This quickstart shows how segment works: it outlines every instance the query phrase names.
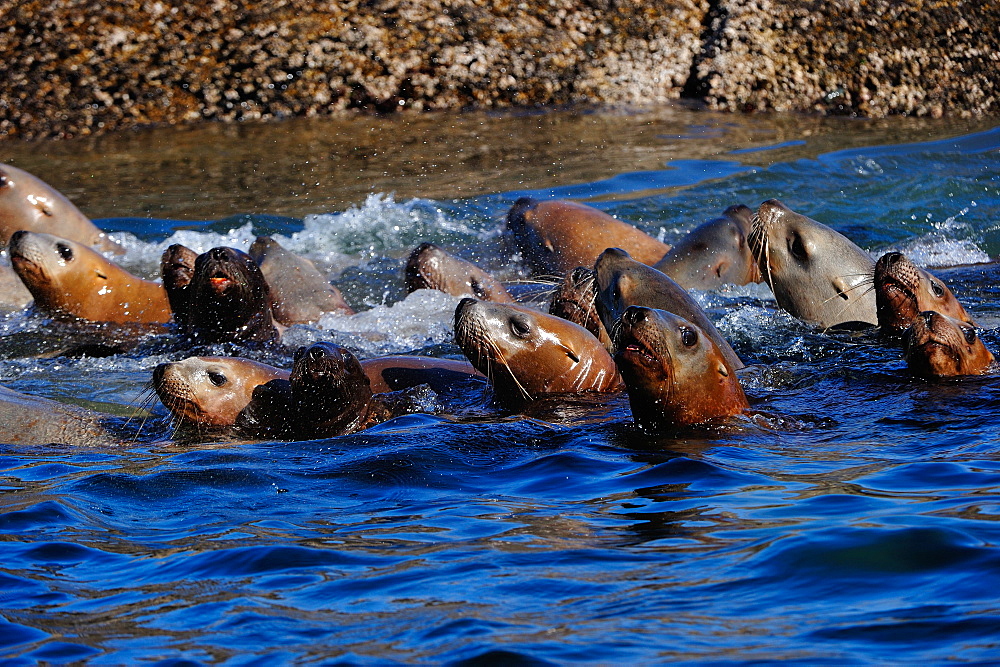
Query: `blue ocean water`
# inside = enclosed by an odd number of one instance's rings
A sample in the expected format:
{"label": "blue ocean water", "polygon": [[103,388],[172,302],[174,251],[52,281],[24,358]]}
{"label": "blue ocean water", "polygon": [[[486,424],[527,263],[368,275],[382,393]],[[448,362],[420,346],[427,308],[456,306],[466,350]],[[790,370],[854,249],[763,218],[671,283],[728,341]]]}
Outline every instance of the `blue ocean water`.
{"label": "blue ocean water", "polygon": [[[441,663],[712,662],[788,660],[809,663],[995,661],[1000,654],[1000,385],[996,376],[932,383],[910,377],[898,351],[869,334],[821,333],[777,310],[767,289],[756,286],[696,295],[749,366],[740,376],[757,417],[721,427],[649,435],[633,427],[624,396],[511,415],[489,407],[484,393],[457,403],[427,396],[428,409],[346,437],[304,442],[173,442],[163,406],[143,398],[154,365],[184,355],[161,345],[103,359],[5,357],[0,381],[13,389],[105,409],[132,404],[152,412],[136,436],[98,447],[0,446],[0,657],[9,662]],[[299,220],[252,214],[202,223],[118,219],[102,221],[126,247],[125,265],[152,274],[163,247],[176,241],[200,250],[224,243],[243,247],[264,230],[327,269],[361,313],[287,331],[288,347],[319,339],[345,343],[363,356],[404,352],[455,354],[450,326],[456,299],[433,293],[404,294],[400,271],[407,252],[424,239],[439,243],[511,281],[524,277],[523,266],[503,235],[502,214],[521,195],[582,198],[671,242],[734,202],[754,206],[772,197],[837,229],[874,254],[898,248],[945,279],[977,320],[988,348],[1000,352],[999,268],[989,260],[1000,254],[1000,132],[1000,128],[944,139],[830,149],[815,157],[773,161],[786,144],[664,164],[663,169],[616,173],[596,180],[459,198],[421,199],[376,192],[337,213],[318,211]],[[16,312],[0,321],[5,343],[47,323]]]}

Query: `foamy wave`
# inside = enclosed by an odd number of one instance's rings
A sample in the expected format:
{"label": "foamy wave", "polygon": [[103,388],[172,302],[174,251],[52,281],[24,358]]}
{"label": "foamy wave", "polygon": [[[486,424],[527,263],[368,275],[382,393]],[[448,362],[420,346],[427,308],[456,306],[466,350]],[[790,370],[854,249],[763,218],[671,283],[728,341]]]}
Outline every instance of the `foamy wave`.
{"label": "foamy wave", "polygon": [[284,344],[291,347],[309,344],[317,340],[328,340],[355,350],[363,357],[403,353],[453,341],[453,322],[455,309],[460,299],[436,290],[416,290],[401,301],[388,306],[380,305],[354,315],[347,316],[330,313],[325,314],[315,327],[293,327],[287,330],[282,339]]}
{"label": "foamy wave", "polygon": [[121,257],[107,255],[128,270],[145,277],[158,279],[160,275],[159,263],[164,250],[171,245],[180,244],[190,248],[198,253],[202,253],[214,247],[227,246],[246,251],[256,237],[252,224],[248,222],[242,226],[222,233],[212,231],[178,230],[165,240],[160,242],[145,242],[129,232],[116,232],[110,236],[125,248],[125,254]]}
{"label": "foamy wave", "polygon": [[905,254],[917,265],[928,267],[940,267],[967,264],[986,263],[991,261],[989,255],[972,240],[982,232],[964,220],[964,216],[977,204],[973,200],[969,206],[962,209],[955,215],[933,224],[935,231],[906,241],[884,250],[882,254],[891,250],[897,250]]}
{"label": "foamy wave", "polygon": [[390,254],[409,249],[421,240],[440,241],[445,238],[454,240],[456,235],[471,240],[480,240],[480,231],[468,225],[466,221],[454,219],[446,215],[432,200],[414,199],[404,202],[396,202],[393,194],[369,194],[362,206],[350,208],[342,213],[309,215],[304,218],[304,229],[287,237],[275,237],[290,250],[329,263],[331,252],[369,257],[381,254]]}
{"label": "foamy wave", "polygon": [[991,261],[989,255],[985,252],[974,242],[968,239],[950,239],[939,233],[933,233],[898,245],[885,251],[896,250],[903,253],[917,265],[927,267],[942,267],[969,264],[986,263]]}
{"label": "foamy wave", "polygon": [[[497,234],[496,229],[479,229],[480,221],[460,219],[448,215],[433,201],[419,198],[397,203],[392,194],[376,193],[368,196],[364,203],[339,213],[314,214],[305,216],[302,230],[289,235],[271,234],[275,239],[288,250],[314,261],[317,266],[331,274],[338,273],[348,266],[382,255],[402,255],[424,240],[449,245],[474,245]],[[158,277],[160,255],[170,244],[182,244],[200,253],[217,246],[230,246],[246,251],[259,233],[252,221],[224,232],[184,229],[176,231],[162,242],[145,242],[129,232],[116,232],[110,236],[126,249],[124,257],[109,256],[129,270],[146,277]]]}

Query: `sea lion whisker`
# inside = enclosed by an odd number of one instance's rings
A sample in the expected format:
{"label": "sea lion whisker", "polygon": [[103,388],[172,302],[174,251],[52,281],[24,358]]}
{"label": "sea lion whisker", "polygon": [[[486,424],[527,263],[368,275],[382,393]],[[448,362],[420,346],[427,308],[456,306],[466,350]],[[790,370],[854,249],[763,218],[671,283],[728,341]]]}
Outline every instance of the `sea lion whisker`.
{"label": "sea lion whisker", "polygon": [[498,360],[500,361],[507,370],[511,378],[525,399],[530,401],[533,400],[531,395],[514,373],[514,371],[504,356],[501,348],[497,344],[490,342],[497,355]]}
{"label": "sea lion whisker", "polygon": [[758,260],[758,266],[762,260],[763,261],[766,269],[766,283],[773,288],[774,283],[771,271],[770,252],[770,242],[765,236],[761,248],[763,258]]}
{"label": "sea lion whisker", "polygon": [[[848,301],[842,305],[842,308],[837,311],[836,316],[839,318],[846,311],[853,306],[852,302]],[[859,295],[859,299],[863,297],[874,290],[874,286],[870,286],[867,290]],[[834,299],[841,298],[840,293],[823,301],[825,303]],[[858,284],[847,291],[851,291],[863,285]],[[833,327],[824,327],[824,332]]]}
{"label": "sea lion whisker", "polygon": [[860,293],[859,297],[863,297],[875,290],[874,282],[870,284],[863,282],[861,282],[851,286],[845,290],[839,292],[834,295],[823,300],[824,305],[825,304],[838,298],[844,298],[844,295],[848,295],[856,290],[863,288],[866,288],[864,292]]}
{"label": "sea lion whisker", "polygon": [[[144,428],[152,416],[150,408],[157,398],[157,393],[151,380],[146,385],[136,398],[128,404],[136,409],[129,415],[125,423],[126,426],[132,423],[133,419],[141,415],[141,420],[132,438],[132,445],[137,442]],[[175,418],[171,415],[171,422]]]}
{"label": "sea lion whisker", "polygon": [[155,390],[150,382],[147,384],[136,397],[127,403],[127,406],[133,408],[126,421],[126,425],[130,424],[132,419],[144,412],[148,414],[148,408],[153,402],[155,395]]}
{"label": "sea lion whisker", "polygon": [[506,281],[511,284],[526,285],[551,285],[556,286],[562,282],[562,277],[555,274],[545,274],[541,275],[533,276],[530,278],[522,278]]}

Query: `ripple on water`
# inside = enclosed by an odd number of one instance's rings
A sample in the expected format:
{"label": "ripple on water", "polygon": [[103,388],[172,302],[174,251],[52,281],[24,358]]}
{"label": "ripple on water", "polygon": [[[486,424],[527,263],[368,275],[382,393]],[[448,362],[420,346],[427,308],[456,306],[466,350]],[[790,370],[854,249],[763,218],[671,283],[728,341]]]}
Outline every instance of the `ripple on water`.
{"label": "ripple on water", "polygon": [[[911,379],[899,352],[870,333],[818,332],[778,310],[768,288],[757,285],[695,294],[750,366],[740,373],[755,415],[710,427],[648,434],[632,424],[625,395],[537,405],[522,416],[503,413],[481,386],[457,396],[417,396],[429,414],[411,414],[351,436],[305,442],[151,442],[152,437],[82,451],[60,446],[5,448],[0,457],[4,559],[0,572],[0,659],[30,662],[181,662],[536,663],[796,660],[807,663],[989,661],[996,653],[1000,484],[995,418],[1000,397],[996,376],[932,383]],[[801,131],[758,116],[753,145],[773,140],[773,150],[686,159],[665,152],[647,172],[597,173],[553,185],[511,185],[536,194],[577,195],[669,241],[736,202],[755,206],[772,196],[837,229],[874,254],[900,247],[924,264],[954,264],[938,272],[971,308],[988,345],[999,345],[1000,297],[995,264],[963,266],[1000,252],[997,130],[937,143],[879,146],[850,133],[871,123],[829,119],[846,135],[825,145],[849,149],[823,153]],[[503,215],[520,190],[451,201],[373,193],[332,214],[321,207],[301,220],[252,213],[200,223],[122,221],[126,266],[154,276],[163,247],[178,242],[200,251],[223,243],[245,249],[257,233],[268,233],[316,262],[362,312],[289,329],[282,340],[289,349],[317,340],[335,340],[366,356],[404,352],[460,356],[450,337],[456,299],[428,291],[406,295],[400,279],[405,256],[420,241],[434,241],[510,279],[524,269],[505,245]],[[104,359],[25,358],[25,349],[68,333],[38,316],[0,315],[2,380],[21,390],[94,406],[139,405],[152,366],[189,353],[171,346],[169,333]],[[281,366],[290,364],[289,350],[258,352],[229,348]],[[715,124],[708,129],[726,140],[734,130]],[[152,405],[154,433],[164,409]]]}

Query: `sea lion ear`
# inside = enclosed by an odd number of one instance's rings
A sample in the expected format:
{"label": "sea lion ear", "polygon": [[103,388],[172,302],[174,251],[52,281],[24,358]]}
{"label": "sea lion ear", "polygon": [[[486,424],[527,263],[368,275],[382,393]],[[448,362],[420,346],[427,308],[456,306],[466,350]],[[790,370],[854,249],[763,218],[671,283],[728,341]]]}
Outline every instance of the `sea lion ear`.
{"label": "sea lion ear", "polygon": [[572,359],[574,363],[579,363],[580,359],[578,355],[570,348],[568,346],[562,345],[562,347],[566,353],[569,358]]}
{"label": "sea lion ear", "polygon": [[718,367],[718,371],[721,376],[725,377],[729,377],[729,370],[723,362],[719,362]]}

